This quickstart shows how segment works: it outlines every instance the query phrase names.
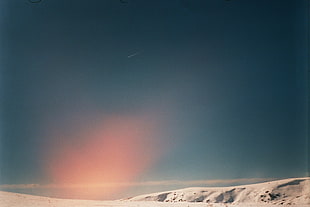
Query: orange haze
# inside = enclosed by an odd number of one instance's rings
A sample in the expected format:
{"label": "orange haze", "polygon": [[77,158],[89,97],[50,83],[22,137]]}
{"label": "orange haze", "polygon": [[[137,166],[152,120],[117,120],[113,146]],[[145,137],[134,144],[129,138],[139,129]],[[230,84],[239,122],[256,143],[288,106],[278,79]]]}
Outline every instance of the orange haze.
{"label": "orange haze", "polygon": [[137,117],[121,117],[109,117],[97,122],[91,126],[86,126],[78,127],[72,132],[63,132],[54,136],[51,144],[50,149],[47,153],[47,164],[46,169],[49,177],[53,183],[63,185],[60,189],[63,196],[81,198],[95,199],[116,193],[124,189],[126,185],[120,184],[131,182],[135,179],[151,165],[152,165],[161,153],[158,139],[155,132],[158,130],[154,121],[145,118]]}

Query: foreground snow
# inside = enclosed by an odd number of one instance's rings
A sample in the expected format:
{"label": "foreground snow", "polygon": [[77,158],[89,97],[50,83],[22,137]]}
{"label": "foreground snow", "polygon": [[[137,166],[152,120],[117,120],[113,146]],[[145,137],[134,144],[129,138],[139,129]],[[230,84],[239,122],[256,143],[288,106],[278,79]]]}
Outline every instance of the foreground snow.
{"label": "foreground snow", "polygon": [[99,207],[97,206],[106,207],[268,207],[275,206],[310,207],[310,178],[299,178],[297,179],[289,179],[264,183],[258,184],[238,186],[234,187],[212,188],[190,188],[167,192],[144,195],[121,201],[101,201],[81,200],[59,199],[44,197],[21,194],[0,191],[0,207]]}

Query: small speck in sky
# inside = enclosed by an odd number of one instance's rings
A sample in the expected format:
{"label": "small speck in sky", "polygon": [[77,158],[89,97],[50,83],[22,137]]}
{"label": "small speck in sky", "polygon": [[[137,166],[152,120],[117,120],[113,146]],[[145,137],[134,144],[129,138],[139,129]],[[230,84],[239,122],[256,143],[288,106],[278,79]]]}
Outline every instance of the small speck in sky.
{"label": "small speck in sky", "polygon": [[129,58],[130,58],[134,57],[142,52],[139,51],[137,52],[136,52],[127,56]]}

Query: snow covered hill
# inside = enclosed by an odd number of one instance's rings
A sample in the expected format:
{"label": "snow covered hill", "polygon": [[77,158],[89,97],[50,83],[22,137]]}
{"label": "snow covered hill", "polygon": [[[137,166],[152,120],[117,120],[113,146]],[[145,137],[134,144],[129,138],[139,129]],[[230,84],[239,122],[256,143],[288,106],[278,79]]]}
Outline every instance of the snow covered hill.
{"label": "snow covered hill", "polygon": [[294,207],[310,207],[310,178],[296,178],[250,185],[246,185],[233,187],[211,188],[190,188],[154,194],[138,196],[133,198],[120,201],[102,201],[82,200],[60,199],[37,196],[6,192],[0,191],[0,207],[96,207],[100,206],[105,207],[275,207],[280,205]]}
{"label": "snow covered hill", "polygon": [[139,196],[127,199],[131,201],[149,201],[172,202],[192,202],[215,203],[238,204],[260,204],[283,205],[310,205],[310,177],[304,178],[297,178],[274,181],[256,184],[228,187],[209,188],[203,187],[189,188],[172,191]]}

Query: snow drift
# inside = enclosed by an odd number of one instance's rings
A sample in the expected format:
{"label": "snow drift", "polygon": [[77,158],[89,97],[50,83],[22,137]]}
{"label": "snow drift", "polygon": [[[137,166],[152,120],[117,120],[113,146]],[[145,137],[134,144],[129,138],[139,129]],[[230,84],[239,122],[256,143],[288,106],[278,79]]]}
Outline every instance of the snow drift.
{"label": "snow drift", "polygon": [[102,201],[82,200],[60,199],[6,192],[0,191],[0,207],[74,207],[96,207],[100,206],[107,207],[274,207],[281,205],[295,207],[310,207],[310,177],[306,178],[299,178],[268,182],[264,183],[232,187],[210,188],[190,188],[166,192],[143,195],[120,201]]}
{"label": "snow drift", "polygon": [[203,187],[189,188],[165,192],[138,196],[137,197],[129,198],[130,201],[148,201],[171,202],[192,202],[215,203],[238,204],[260,204],[283,205],[310,205],[310,177],[304,178],[297,178],[274,181],[256,184],[228,187],[209,188]]}

